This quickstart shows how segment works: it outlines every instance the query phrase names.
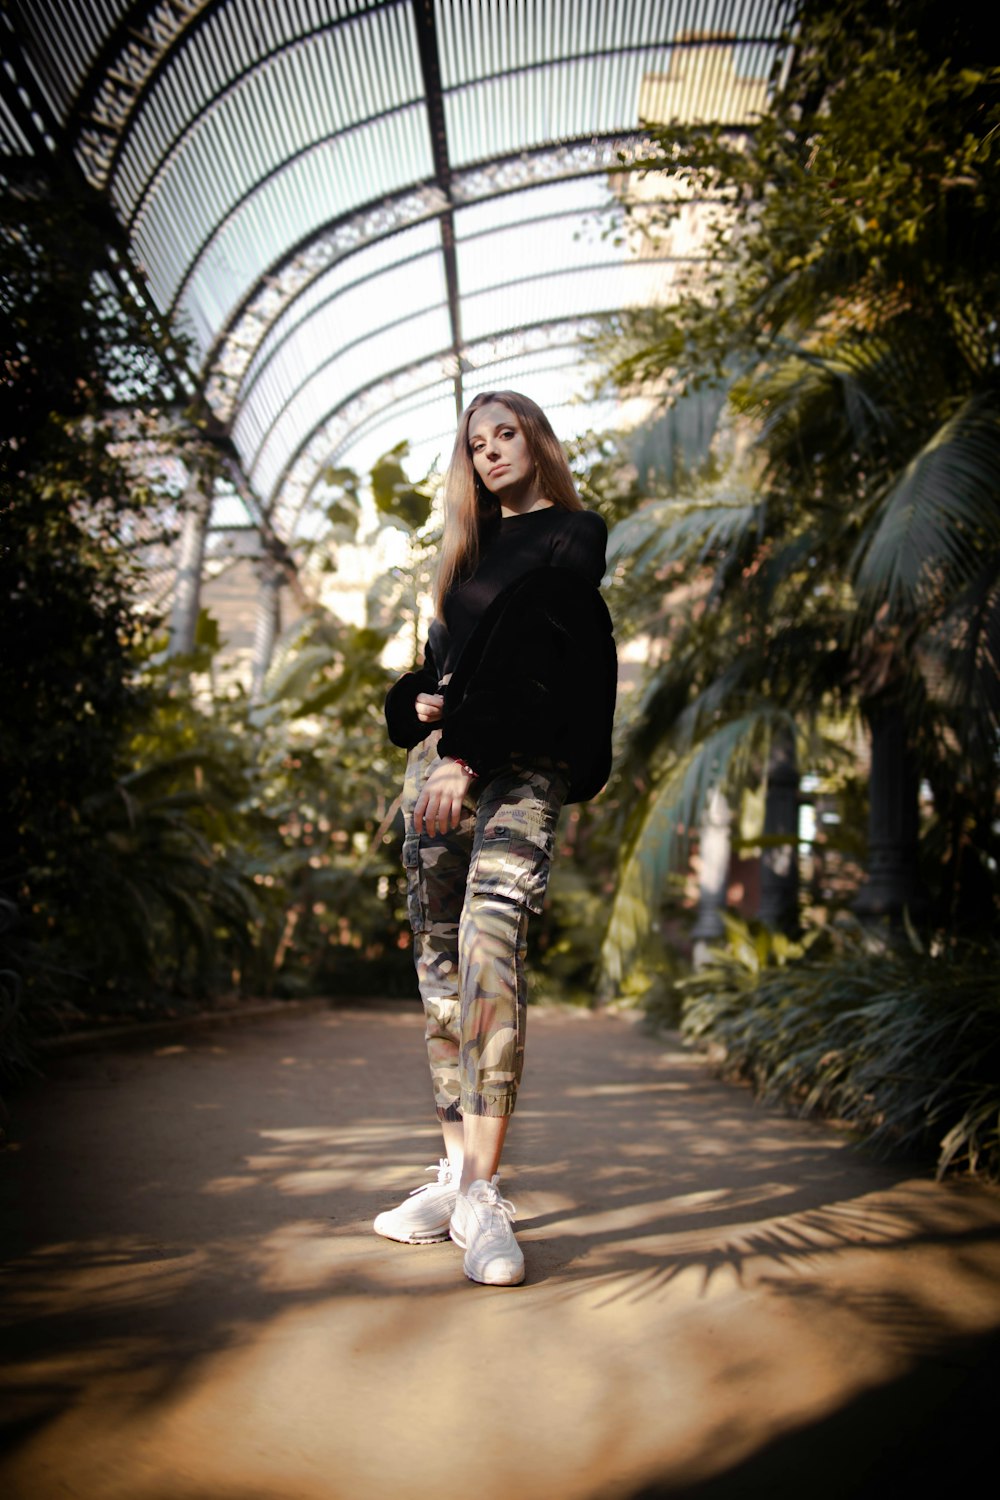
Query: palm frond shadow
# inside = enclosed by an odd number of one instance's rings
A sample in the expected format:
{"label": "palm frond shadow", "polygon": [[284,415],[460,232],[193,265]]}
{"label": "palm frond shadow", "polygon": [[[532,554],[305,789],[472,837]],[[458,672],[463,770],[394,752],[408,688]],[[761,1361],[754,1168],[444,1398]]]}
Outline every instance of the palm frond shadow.
{"label": "palm frond shadow", "polygon": [[[728,1276],[737,1286],[766,1285],[790,1297],[833,1299],[868,1297],[868,1317],[878,1320],[899,1346],[910,1351],[927,1333],[926,1309],[917,1315],[906,1298],[894,1298],[886,1293],[866,1294],[829,1287],[825,1279],[804,1279],[804,1274],[828,1266],[831,1256],[863,1248],[869,1255],[946,1244],[958,1254],[982,1244],[996,1244],[997,1231],[984,1227],[948,1232],[922,1225],[905,1213],[875,1209],[866,1204],[846,1202],[785,1216],[703,1243],[655,1254],[655,1264],[641,1252],[623,1245],[619,1263],[613,1269],[596,1272],[585,1265],[564,1267],[559,1274],[567,1281],[557,1295],[567,1299],[603,1287],[606,1294],[594,1304],[602,1308],[617,1302],[632,1303],[665,1294],[688,1271],[699,1275],[698,1296],[705,1297],[718,1279]],[[614,1236],[595,1235],[587,1245],[613,1243]],[[579,1254],[579,1240],[571,1242]]]}

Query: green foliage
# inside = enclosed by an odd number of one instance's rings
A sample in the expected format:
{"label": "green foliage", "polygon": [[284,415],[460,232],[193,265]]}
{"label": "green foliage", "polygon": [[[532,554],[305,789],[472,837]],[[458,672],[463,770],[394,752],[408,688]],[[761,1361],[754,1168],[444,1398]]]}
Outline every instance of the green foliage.
{"label": "green foliage", "polygon": [[564,850],[553,866],[543,915],[529,925],[528,958],[531,970],[530,997],[533,1003],[543,1002],[590,1004],[594,998],[604,900],[588,864],[574,856],[571,850]]}
{"label": "green foliage", "polygon": [[428,523],[434,494],[426,481],[414,485],[407,475],[402,461],[406,455],[408,445],[404,442],[398,445],[388,454],[378,461],[371,471],[370,479],[372,492],[377,508],[387,521],[410,533],[415,533]]}
{"label": "green foliage", "polygon": [[685,982],[683,1033],[695,1044],[710,1047],[728,1074],[748,1078],[763,1099],[783,1102],[800,1114],[820,1114],[848,1122],[874,1151],[936,1153],[939,1174],[956,1169],[1000,1177],[1000,955],[994,946],[951,947],[933,955],[912,947],[885,946],[858,928],[842,927],[800,945],[729,920],[727,944],[707,967]]}
{"label": "green foliage", "polygon": [[[5,259],[0,296],[9,382],[2,445],[4,541],[0,564],[6,648],[1,661],[4,844],[0,856],[0,1065],[24,1065],[29,1037],[65,1025],[183,1007],[226,992],[282,993],[358,986],[362,960],[375,984],[390,985],[407,956],[399,950],[400,879],[384,848],[397,769],[387,761],[380,710],[387,679],[378,662],[386,633],[342,627],[321,612],[311,614],[283,646],[269,691],[253,712],[241,693],[206,695],[220,643],[214,620],[201,618],[194,656],[165,661],[157,623],[136,616],[133,538],[148,517],[168,543],[175,496],[165,478],[186,464],[211,477],[213,458],[198,412],[177,418],[174,350],[102,272],[107,247],[78,202],[4,199]],[[354,534],[360,514],[357,477],[339,470],[331,475],[327,546]]]}
{"label": "green foliage", "polygon": [[741,786],[753,778],[747,762],[760,766],[770,734],[788,720],[762,703],[703,737],[699,743],[673,759],[639,802],[632,835],[623,852],[619,875],[602,948],[602,970],[615,987],[623,983],[635,952],[647,937],[657,908],[657,894],[666,890],[671,873],[679,868],[688,850],[689,841],[714,790]]}
{"label": "green foliage", "polygon": [[280,931],[264,937],[257,958],[257,987],[305,990],[315,993],[373,988],[395,989],[408,954],[399,948],[400,915],[405,905],[394,834],[394,798],[403,773],[400,758],[386,743],[381,707],[390,678],[380,664],[386,633],[345,625],[323,612],[305,618],[281,644],[265,686],[263,701],[255,707],[255,791],[250,805],[268,832],[253,868],[253,879],[280,913]]}
{"label": "green foliage", "polygon": [[[860,603],[874,613],[884,607],[897,619],[922,621],[929,628],[957,609],[959,617],[965,616],[969,590],[1000,575],[1000,511],[997,502],[997,476],[1000,471],[1000,403],[993,392],[970,397],[927,441],[888,488],[862,547],[856,580]],[[1000,626],[994,609],[979,610],[976,628],[967,633],[965,644],[971,664],[986,668],[995,683],[997,674],[996,635]],[[987,694],[984,706],[995,713],[997,699]]]}
{"label": "green foliage", "polygon": [[387,816],[400,769],[386,757],[380,707],[387,680],[379,660],[385,636],[347,626],[323,614],[305,618],[285,642],[262,701],[252,714],[239,690],[208,698],[192,684],[208,680],[219,643],[210,619],[199,624],[201,644],[191,657],[164,657],[159,640],[147,643],[134,681],[136,697],[106,784],[93,790],[82,805],[78,880],[73,888],[48,893],[50,920],[31,948],[22,947],[16,983],[24,981],[27,1017],[34,1033],[70,1024],[177,1009],[223,993],[290,994],[354,990],[370,985],[391,990],[409,956],[399,950],[401,887]]}
{"label": "green foliage", "polygon": [[[133,612],[134,569],[128,547],[138,521],[169,494],[161,461],[201,445],[197,429],[166,410],[178,398],[174,348],[107,271],[107,249],[96,204],[75,182],[19,184],[16,173],[0,196],[0,324],[5,370],[5,399],[0,437],[0,590],[4,611],[0,685],[5,710],[0,728],[0,839],[0,897],[5,915],[1,938],[9,995],[16,990],[17,1018],[4,1024],[3,1054],[19,1056],[18,1030],[25,1015],[38,1018],[78,990],[99,939],[88,917],[89,902],[104,903],[109,962],[136,935],[117,931],[118,911],[103,882],[109,868],[108,816],[119,821],[120,838],[133,836],[121,817],[136,814],[137,800],[107,798],[119,775],[121,742],[143,700],[132,666],[139,631]],[[140,478],[128,458],[132,445],[141,444],[158,479]],[[166,808],[160,808],[156,828],[164,835]]]}
{"label": "green foliage", "polygon": [[992,250],[997,180],[998,71],[982,64],[980,11],[969,3],[945,6],[926,0],[903,7],[852,0],[834,8],[807,2],[800,7],[800,30],[789,80],[747,141],[721,128],[686,127],[677,121],[655,132],[659,148],[649,170],[675,172],[696,196],[718,204],[707,266],[700,268],[676,308],[640,315],[635,348],[622,364],[623,375],[657,379],[670,367],[682,389],[771,355],[781,338],[815,328],[817,310],[840,326],[875,334],[901,316],[938,319],[949,336],[936,361],[948,370],[954,345],[961,359],[985,369],[998,337],[980,311],[995,304],[998,270]]}
{"label": "green foliage", "polygon": [[[29,1036],[69,1024],[182,1007],[225,992],[278,993],[395,984],[408,956],[400,947],[402,888],[392,843],[393,795],[402,770],[386,752],[380,709],[387,681],[379,661],[393,614],[362,630],[341,626],[299,594],[307,615],[280,647],[261,702],[213,689],[213,658],[223,647],[213,620],[201,618],[194,656],[166,661],[158,622],[136,616],[134,538],[152,523],[168,545],[178,512],[175,476],[194,469],[209,483],[216,463],[207,412],[179,409],[190,383],[179,362],[182,351],[110,275],[103,209],[72,181],[20,182],[14,177],[0,203],[0,320],[7,384],[0,444],[3,528],[0,576],[6,646],[0,664],[3,843],[0,849],[0,1065],[23,1065]],[[340,468],[325,474],[326,528],[313,547],[320,569],[336,565],[336,544],[354,537],[362,514],[358,476]],[[411,534],[428,519],[430,489],[407,481],[399,449],[377,466],[375,492],[380,515]]]}
{"label": "green foliage", "polygon": [[710,393],[725,400],[715,438],[701,445],[701,466],[661,471],[660,490],[615,528],[612,606],[623,635],[646,636],[651,668],[626,723],[620,764],[624,821],[620,883],[604,945],[608,976],[625,975],[636,944],[655,921],[679,852],[715,780],[737,796],[764,777],[769,727],[793,722],[808,769],[827,776],[843,756],[844,724],[888,701],[904,712],[910,749],[933,791],[935,815],[924,831],[930,921],[946,932],[984,931],[997,917],[998,676],[1000,564],[996,373],[1000,359],[1000,271],[992,248],[1000,195],[1000,71],[980,65],[979,23],[970,7],[849,1],[841,7],[802,4],[795,58],[787,83],[750,136],[674,123],[652,131],[658,146],[647,167],[669,180],[673,205],[657,213],[644,193],[635,210],[653,240],[691,198],[707,205],[709,248],[671,304],[613,320],[604,346],[619,384],[658,393],[679,422],[684,404]]}

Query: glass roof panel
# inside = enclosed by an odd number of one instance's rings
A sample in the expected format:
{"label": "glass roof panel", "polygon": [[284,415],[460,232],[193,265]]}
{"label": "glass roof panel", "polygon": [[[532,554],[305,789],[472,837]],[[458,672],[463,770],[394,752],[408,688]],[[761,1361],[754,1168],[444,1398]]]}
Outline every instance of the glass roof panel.
{"label": "glass roof panel", "polygon": [[273,323],[248,366],[241,388],[241,395],[249,389],[258,372],[271,357],[275,349],[289,337],[296,327],[313,314],[315,310],[348,287],[372,277],[380,271],[441,248],[440,223],[433,220],[393,234],[346,255],[305,287]]}
{"label": "glass roof panel", "polygon": [[664,299],[677,275],[677,262],[670,260],[645,260],[620,264],[554,272],[549,275],[496,285],[463,300],[463,330],[468,340],[480,339],[499,329],[512,328],[595,313],[616,311],[623,307],[647,305]]}
{"label": "glass roof panel", "polygon": [[0,152],[5,156],[28,156],[32,154],[31,145],[4,99],[0,96]]}
{"label": "glass roof panel", "polygon": [[[459,243],[457,256],[461,289],[466,299],[485,289],[504,285],[526,269],[533,275],[542,276],[577,269],[583,266],[622,261],[622,250],[602,240],[597,223],[584,225],[579,215],[570,214],[545,220],[543,225],[531,220]],[[470,337],[478,337],[463,321],[463,327]]]}
{"label": "glass roof panel", "polygon": [[107,38],[131,7],[130,0],[91,0],[86,6],[61,3],[57,0],[33,0],[17,7],[17,20],[33,43],[26,51],[27,59],[49,105],[60,124],[67,121],[73,102]]}
{"label": "glass roof panel", "polygon": [[259,282],[236,315],[230,320],[214,351],[207,373],[206,395],[220,421],[229,421],[234,413],[241,383],[271,325],[282,316],[316,279],[332,267],[364,250],[392,244],[401,230],[419,223],[440,236],[437,216],[446,209],[446,197],[438,187],[430,185],[387,199],[325,226],[298,246]]}
{"label": "glass roof panel", "polygon": [[544,354],[499,363],[479,372],[476,382],[468,386],[466,399],[470,400],[481,391],[514,390],[529,396],[545,410],[559,439],[566,441],[593,427],[599,427],[608,420],[607,414],[614,406],[614,400],[605,403],[583,398],[587,383],[599,374],[597,368],[580,361],[578,348],[551,349]]}
{"label": "glass roof panel", "polygon": [[735,36],[778,39],[790,7],[782,0],[613,0],[517,0],[516,5],[490,0],[434,0],[444,88],[452,90],[487,76],[533,68],[553,61],[603,54],[621,54],[676,42]]}
{"label": "glass roof panel", "polygon": [[639,125],[638,101],[642,81],[648,70],[666,71],[670,55],[665,48],[651,54],[647,51],[620,60],[587,58],[486,80],[445,95],[445,115],[453,164],[459,168],[495,155],[512,154],[556,140],[607,134]]}
{"label": "glass roof panel", "polygon": [[702,254],[704,206],[691,202],[656,247],[601,240],[627,160],[640,149],[640,121],[702,118],[740,124],[764,108],[790,0],[266,0],[9,0],[35,117],[20,127],[0,114],[0,133],[18,149],[39,149],[50,105],[91,183],[106,188],[135,256],[127,270],[192,339],[203,388],[220,423],[232,434],[261,498],[289,476],[287,514],[293,515],[325,454],[387,439],[410,414],[440,409],[452,430],[452,378],[460,360],[470,380],[538,380],[551,405],[580,366],[568,332],[594,314],[668,297],[680,262]]}
{"label": "glass roof panel", "polygon": [[131,221],[148,189],[153,200],[175,174],[203,180],[202,213],[216,219],[262,178],[300,150],[386,111],[416,102],[423,93],[409,7],[389,6],[294,41],[302,25],[286,24],[279,28],[285,35],[270,42],[283,48],[259,61],[268,44],[259,27],[266,17],[291,21],[294,14],[284,7],[255,7],[256,25],[231,25],[233,6],[214,12],[161,72],[131,127],[112,182],[112,196],[123,217]]}
{"label": "glass roof panel", "polygon": [[[380,330],[395,325],[397,333],[396,363],[425,358],[429,351],[426,345],[412,342],[419,325],[413,315],[445,305],[446,291],[441,257],[430,254],[419,262],[407,261],[340,290],[317,304],[309,317],[303,319],[276,348],[244,395],[232,436],[248,467],[253,468],[257,450],[280,413],[292,403],[298,408],[301,391],[313,371],[329,367],[339,352],[361,346]],[[330,410],[348,395],[328,378],[324,380]],[[357,380],[348,389],[357,389]]]}
{"label": "glass roof panel", "polygon": [[252,519],[242,498],[232,489],[216,492],[213,498],[208,529],[212,531],[223,531],[251,527]]}
{"label": "glass roof panel", "polygon": [[[299,155],[275,177],[262,184],[223,224],[196,262],[179,301],[179,310],[203,353],[207,351],[248,292],[296,241],[302,240],[332,218],[348,211],[376,193],[392,192],[417,177],[426,176],[431,168],[426,116],[423,105],[388,116]],[[168,301],[185,269],[185,248],[173,231],[173,216],[168,213],[151,237],[146,227],[135,236],[141,254],[162,252],[164,239],[172,243],[173,261],[168,279],[162,281],[151,267],[151,281],[160,300]],[[370,168],[373,157],[384,165],[378,183],[373,182]],[[183,198],[174,207],[175,214],[183,210]]]}
{"label": "glass roof panel", "polygon": [[495,5],[453,5],[437,0],[445,90],[444,106],[452,164],[457,167],[542,144],[634,129],[641,119],[708,119],[732,124],[747,122],[764,104],[786,6],[769,0],[653,0],[619,0],[614,6],[582,0],[527,0],[514,11]]}
{"label": "glass roof panel", "polygon": [[260,497],[269,499],[296,449],[342,399],[378,379],[386,371],[412,362],[418,350],[436,351],[449,349],[451,330],[445,306],[418,313],[404,322],[384,327],[325,362],[297,392],[294,403],[284,409],[257,455],[250,477]]}

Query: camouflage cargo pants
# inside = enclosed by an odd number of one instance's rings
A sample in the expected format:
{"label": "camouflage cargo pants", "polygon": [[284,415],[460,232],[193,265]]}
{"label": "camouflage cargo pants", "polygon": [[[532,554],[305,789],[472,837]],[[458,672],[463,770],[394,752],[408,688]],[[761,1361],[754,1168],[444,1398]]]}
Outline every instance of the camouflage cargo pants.
{"label": "camouflage cargo pants", "polygon": [[471,787],[459,826],[445,835],[418,835],[413,828],[413,810],[426,776],[437,762],[437,730],[409,753],[402,805],[405,820],[404,859],[418,983],[425,1014],[425,1035],[437,1112],[442,1120],[459,1120],[465,1113],[499,1117],[512,1113],[523,1067],[526,1002],[524,960],[528,914],[540,911],[548,878],[555,828],[568,785],[559,771],[534,768],[510,769]]}

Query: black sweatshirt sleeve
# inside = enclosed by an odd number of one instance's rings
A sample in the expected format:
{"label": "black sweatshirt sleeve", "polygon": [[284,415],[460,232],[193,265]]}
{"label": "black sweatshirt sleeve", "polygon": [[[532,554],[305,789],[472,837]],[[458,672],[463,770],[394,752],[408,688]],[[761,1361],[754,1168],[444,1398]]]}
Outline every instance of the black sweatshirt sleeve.
{"label": "black sweatshirt sleeve", "polygon": [[408,750],[423,740],[434,726],[418,719],[415,708],[415,697],[421,693],[437,693],[439,676],[429,642],[425,649],[424,663],[417,671],[404,674],[390,689],[385,700],[384,710],[390,741]]}

